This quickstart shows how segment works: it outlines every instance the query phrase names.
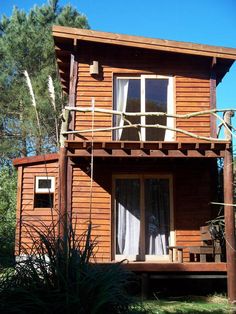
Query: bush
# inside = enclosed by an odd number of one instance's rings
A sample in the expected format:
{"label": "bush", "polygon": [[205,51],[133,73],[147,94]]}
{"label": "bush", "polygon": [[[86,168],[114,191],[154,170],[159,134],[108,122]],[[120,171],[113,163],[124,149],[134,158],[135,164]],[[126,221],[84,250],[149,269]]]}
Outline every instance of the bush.
{"label": "bush", "polygon": [[134,300],[127,292],[128,285],[134,279],[130,273],[124,270],[120,264],[103,265],[89,262],[92,257],[96,245],[95,241],[91,241],[91,225],[89,225],[87,231],[77,238],[73,229],[70,225],[65,239],[55,236],[55,224],[51,227],[37,228],[27,226],[32,229],[31,236],[32,243],[31,252],[24,260],[19,260],[16,264],[14,270],[7,271],[2,276],[0,280],[1,285],[0,290],[0,312],[3,313],[57,313],[78,313],[82,314],[95,313],[128,313]]}
{"label": "bush", "polygon": [[12,266],[14,262],[14,251],[15,229],[15,218],[16,198],[16,194],[17,178],[15,170],[6,166],[0,167],[0,268]]}

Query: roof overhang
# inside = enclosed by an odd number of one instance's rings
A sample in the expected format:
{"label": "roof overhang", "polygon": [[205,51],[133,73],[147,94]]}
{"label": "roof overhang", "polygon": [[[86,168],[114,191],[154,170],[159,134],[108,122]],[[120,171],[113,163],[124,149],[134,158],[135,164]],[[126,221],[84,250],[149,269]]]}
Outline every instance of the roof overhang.
{"label": "roof overhang", "polygon": [[70,54],[79,43],[81,41],[91,42],[96,43],[122,46],[140,48],[172,53],[193,55],[213,58],[217,63],[217,82],[220,82],[231,66],[236,58],[236,49],[192,43],[158,39],[144,37],[119,34],[74,28],[58,26],[53,26],[53,35],[55,43],[55,47],[61,80],[62,85],[64,90],[68,93],[69,85]]}
{"label": "roof overhang", "polygon": [[224,158],[225,152],[226,150],[230,149],[230,142],[228,141],[191,142],[141,142],[121,141],[101,142],[97,141],[93,142],[89,141],[83,141],[69,140],[65,142],[65,146],[67,149],[67,156],[70,157],[91,158],[91,156],[98,158]]}
{"label": "roof overhang", "polygon": [[43,163],[53,162],[58,161],[59,157],[59,154],[57,153],[53,153],[51,154],[41,155],[37,156],[33,156],[27,157],[17,158],[13,160],[13,165],[16,167],[28,165],[38,164]]}

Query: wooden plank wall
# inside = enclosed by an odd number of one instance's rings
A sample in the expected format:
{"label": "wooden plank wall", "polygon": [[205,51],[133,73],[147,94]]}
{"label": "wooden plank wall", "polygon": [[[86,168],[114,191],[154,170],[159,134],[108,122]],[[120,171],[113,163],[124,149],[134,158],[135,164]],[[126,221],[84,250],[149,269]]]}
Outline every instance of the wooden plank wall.
{"label": "wooden plank wall", "polygon": [[[211,206],[210,202],[215,200],[216,195],[215,184],[217,180],[216,175],[216,160],[198,161],[191,161],[184,167],[177,167],[175,173],[175,183],[174,183],[176,191],[174,200],[175,204],[175,220],[176,240],[176,244],[182,246],[190,246],[201,245],[200,232],[200,226],[206,225],[207,221],[217,217],[218,211],[218,207]],[[184,260],[188,261],[189,256],[187,248],[184,253]]]}
{"label": "wooden plank wall", "polygon": [[[210,81],[207,79],[195,78],[184,76],[176,76],[176,114],[187,114],[199,111],[210,110]],[[197,117],[193,117],[189,119],[176,119],[176,127],[202,136],[210,136],[210,115],[202,115]],[[182,133],[177,133],[177,141],[186,141],[190,140],[190,137]],[[191,141],[198,141],[192,138]]]}
{"label": "wooden plank wall", "polygon": [[[89,57],[86,56],[86,50],[79,51],[78,81],[77,88],[77,98],[76,100],[77,106],[91,107],[91,99],[95,97],[95,104],[96,108],[112,109],[113,95],[113,79],[115,75],[135,74],[139,75],[144,74],[155,74],[175,77],[174,103],[176,114],[182,114],[191,113],[197,111],[210,109],[210,81],[209,74],[206,69],[199,60],[195,62],[195,59],[187,60],[183,57],[178,59],[169,56],[165,59],[163,55],[161,61],[150,52],[150,59],[146,51],[144,57],[138,59],[135,64],[135,58],[128,55],[133,53],[128,51],[124,58],[115,55],[112,61],[112,55],[109,55],[109,49],[106,53],[98,49],[98,56],[96,56],[96,48],[94,48],[92,59],[99,59],[99,68],[101,75],[97,76],[90,75],[89,70]],[[204,116],[197,117],[186,120],[180,118],[176,122],[176,127],[204,136],[210,136],[210,118],[208,114]],[[75,128],[76,130],[87,129],[91,129],[91,114],[77,113]],[[94,128],[112,127],[112,120],[110,116],[99,114],[95,114],[95,119]],[[95,133],[96,140],[109,141],[113,138],[111,132]],[[178,133],[176,137],[177,141],[197,141],[193,139],[186,135]],[[125,54],[121,47],[121,54]],[[87,134],[85,138],[91,138]]]}
{"label": "wooden plank wall", "polygon": [[[174,163],[166,160],[161,160],[157,163],[152,160],[147,163],[145,160],[137,162],[129,160],[124,164],[121,160],[111,161],[107,160],[101,161],[96,160],[94,178],[92,191],[91,214],[93,229],[92,233],[93,237],[97,239],[98,243],[96,254],[97,261],[110,261],[112,254],[112,206],[111,187],[107,188],[112,183],[112,174],[125,173],[130,174],[135,173],[154,174],[172,174],[173,178],[174,225],[174,229],[176,232],[176,244],[188,246],[200,244],[200,237],[199,228],[207,222],[210,218],[214,218],[216,213],[213,213],[209,203],[214,198],[214,194],[212,190],[212,185],[214,164],[214,160],[204,160],[201,162],[192,159],[191,161],[183,160],[179,160]],[[73,221],[77,223],[77,234],[81,234],[86,231],[90,215],[90,177],[86,172],[89,166],[89,161],[87,165],[73,167],[73,182],[72,203]],[[185,261],[189,260],[187,252],[185,255]]]}
{"label": "wooden plank wall", "polygon": [[87,231],[87,229],[91,212],[92,226],[92,238],[97,244],[95,248],[96,258],[97,261],[109,261],[111,258],[111,196],[103,187],[94,180],[92,184],[92,201],[90,197],[91,185],[90,176],[78,167],[74,167],[73,172],[72,195],[72,212],[73,224],[76,224],[77,235],[81,235]]}
{"label": "wooden plank wall", "polygon": [[[58,184],[57,182],[58,178],[58,166],[57,162],[47,162],[47,164],[38,164],[32,165],[22,166],[22,187],[20,192],[21,196],[17,195],[21,200],[21,201],[17,210],[18,213],[17,218],[17,227],[16,234],[19,234],[19,230],[21,230],[21,237],[18,236],[17,239],[21,244],[21,255],[23,252],[23,248],[32,244],[32,240],[30,239],[29,232],[35,237],[35,233],[30,226],[40,227],[45,228],[41,226],[49,227],[53,221],[55,222],[57,218],[58,198],[57,188]],[[54,208],[52,211],[48,208],[34,208],[34,193],[35,177],[38,176],[54,176],[55,178]],[[16,248],[18,248],[18,243],[16,243]]]}
{"label": "wooden plank wall", "polygon": [[[87,107],[91,107],[91,101],[93,96],[95,99],[95,108],[111,109],[112,99],[112,70],[106,66],[103,70],[103,80],[99,81],[92,77],[89,73],[89,64],[83,63],[79,63],[78,74],[77,97],[77,105]],[[92,115],[88,113],[84,114],[82,113],[78,114],[77,112],[76,117],[76,123],[75,128],[76,130],[87,129],[91,129],[92,125]],[[96,113],[94,119],[94,128],[107,127],[112,127],[112,119],[110,116]],[[96,140],[106,141],[110,141],[112,139],[111,132],[104,132],[95,134]],[[88,138],[90,138],[90,134],[88,134]]]}

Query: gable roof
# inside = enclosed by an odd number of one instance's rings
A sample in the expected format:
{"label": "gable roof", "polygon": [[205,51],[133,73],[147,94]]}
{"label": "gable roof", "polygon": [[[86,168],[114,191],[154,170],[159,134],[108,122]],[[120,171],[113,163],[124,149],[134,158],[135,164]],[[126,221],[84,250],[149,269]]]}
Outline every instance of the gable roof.
{"label": "gable roof", "polygon": [[[79,44],[79,41],[84,41],[88,42],[101,43],[112,45],[117,45],[121,46],[132,47],[168,52],[178,53],[192,55],[221,59],[224,66],[220,79],[225,75],[236,58],[236,49],[223,47],[206,45],[193,43],[168,40],[157,39],[138,36],[134,36],[97,31],[74,28],[58,26],[53,26],[53,35],[55,43],[55,47],[58,60],[59,70],[61,75],[62,83],[66,89],[68,88],[66,79],[62,77],[64,72],[69,69],[67,62],[69,58],[69,53],[73,48],[73,46]],[[64,48],[60,48],[62,43]]]}

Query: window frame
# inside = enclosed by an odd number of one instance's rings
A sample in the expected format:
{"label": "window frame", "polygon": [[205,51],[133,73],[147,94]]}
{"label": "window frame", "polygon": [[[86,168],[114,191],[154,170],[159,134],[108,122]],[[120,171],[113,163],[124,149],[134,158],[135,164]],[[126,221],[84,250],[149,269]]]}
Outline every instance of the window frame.
{"label": "window frame", "polygon": [[[153,74],[142,74],[136,75],[138,74],[130,75],[130,74],[126,76],[124,75],[118,75],[114,76],[114,87],[113,96],[114,94],[113,101],[113,108],[117,111],[117,106],[116,102],[117,96],[117,85],[118,87],[117,81],[120,79],[136,79],[140,80],[140,112],[145,112],[146,99],[145,98],[145,89],[146,79],[168,79],[167,96],[167,114],[171,115],[175,113],[174,98],[174,76],[168,76]],[[165,135],[164,141],[175,141],[176,135],[173,130],[166,130]],[[175,128],[175,119],[167,116],[167,121],[166,126],[172,129]],[[141,140],[146,142],[146,128],[141,128]],[[146,116],[140,116],[140,124],[146,124]],[[116,132],[113,132],[113,140],[120,140],[117,137]],[[113,126],[115,126],[115,117],[113,120]]]}
{"label": "window frame", "polygon": [[[164,255],[162,256],[145,254],[145,210],[144,187],[144,180],[152,178],[157,179],[169,179],[169,194],[170,226],[169,245],[171,246],[175,245],[174,215],[173,196],[173,175],[168,173],[164,174],[157,173],[151,174],[141,174],[143,173],[133,174],[128,173],[126,174],[114,174],[112,177],[112,227],[112,260],[119,261],[126,259],[133,261],[166,261],[169,259],[169,255]],[[116,214],[115,195],[116,179],[140,179],[140,254],[136,256],[132,255],[127,256],[120,254],[116,254]]]}
{"label": "window frame", "polygon": [[[34,178],[34,189],[33,208],[36,209],[51,209],[54,207],[55,199],[55,183],[56,179],[55,176],[46,176],[36,175]],[[48,196],[52,195],[52,206],[44,207],[46,206],[42,207],[35,206],[35,203],[36,195],[40,195],[38,194],[50,195]],[[51,180],[51,188],[40,188],[38,187],[38,183],[40,179],[47,180]]]}
{"label": "window frame", "polygon": [[[54,193],[55,191],[55,177],[51,176],[36,176],[35,179],[35,193]],[[38,187],[39,180],[51,180],[51,188],[42,188]]]}

